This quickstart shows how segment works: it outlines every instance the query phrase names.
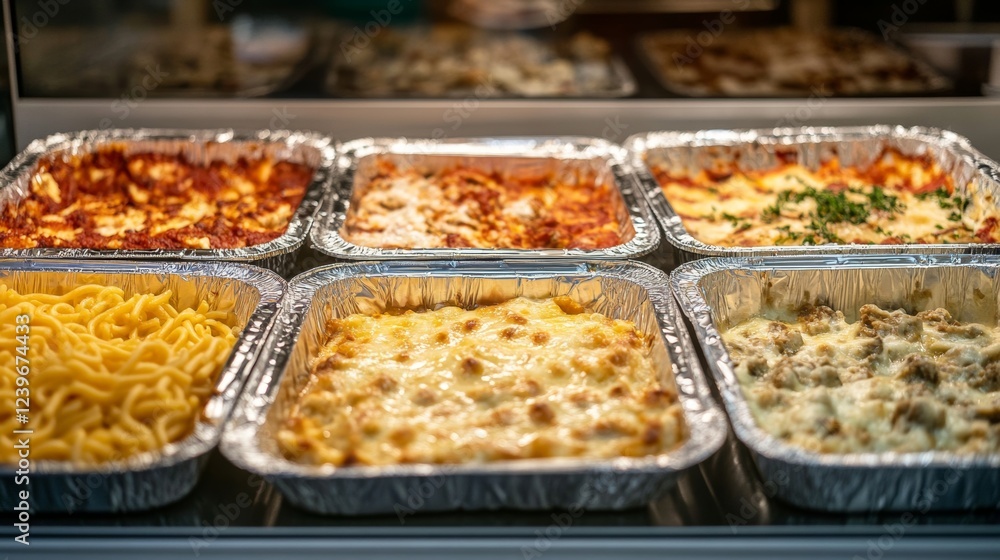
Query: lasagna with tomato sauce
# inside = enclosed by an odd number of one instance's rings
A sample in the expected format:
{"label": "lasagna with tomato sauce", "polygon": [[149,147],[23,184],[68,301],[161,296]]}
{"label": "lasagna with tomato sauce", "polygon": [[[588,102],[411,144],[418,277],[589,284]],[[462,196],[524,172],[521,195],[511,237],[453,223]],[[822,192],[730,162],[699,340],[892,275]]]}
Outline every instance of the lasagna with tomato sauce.
{"label": "lasagna with tomato sauce", "polygon": [[311,367],[311,378],[276,434],[283,456],[299,463],[343,466],[425,463],[478,463],[544,457],[612,458],[657,455],[679,446],[688,436],[673,380],[662,382],[650,353],[654,339],[638,330],[635,324],[590,312],[566,296],[540,300],[517,298],[501,304],[470,309],[445,307],[431,311],[389,311],[378,314],[355,314],[328,322],[326,339]]}
{"label": "lasagna with tomato sauce", "polygon": [[621,223],[623,201],[612,180],[601,178],[595,171],[577,170],[570,176],[557,176],[553,173],[513,176],[498,172],[486,172],[470,167],[453,167],[431,170],[414,167],[402,169],[390,160],[379,159],[373,177],[364,184],[356,186],[351,205],[340,233],[346,241],[362,246],[388,249],[401,248],[594,249],[610,248],[629,241],[622,233],[630,224]]}
{"label": "lasagna with tomato sauce", "polygon": [[78,155],[55,154],[41,159],[28,184],[29,192],[20,201],[6,205],[0,214],[0,246],[8,248],[68,248],[141,250],[162,249],[215,249],[247,247],[268,242],[282,235],[300,204],[312,179],[314,169],[295,163],[265,159],[240,159],[232,163],[213,161],[206,165],[192,164],[182,156],[157,153],[126,154],[125,145],[110,145],[94,152]]}
{"label": "lasagna with tomato sauce", "polygon": [[775,437],[804,449],[824,453],[952,451],[959,453],[1000,453],[1000,328],[957,320],[945,308],[931,309],[912,314],[902,309],[891,310],[868,304],[856,310],[857,321],[849,322],[843,312],[824,306],[806,306],[793,313],[770,312],[744,321],[721,334],[735,366],[735,372],[758,426]]}
{"label": "lasagna with tomato sauce", "polygon": [[[995,209],[973,204],[975,184],[959,186],[929,154],[910,156],[887,148],[868,166],[842,165],[838,157],[832,157],[815,170],[796,163],[794,154],[778,154],[779,165],[761,170],[742,169],[738,162],[721,162],[692,174],[677,171],[665,165],[652,165],[652,170],[666,198],[691,236],[706,244],[727,247],[842,244],[913,244],[996,243],[1000,237]],[[985,192],[984,197],[989,202],[992,196]]]}

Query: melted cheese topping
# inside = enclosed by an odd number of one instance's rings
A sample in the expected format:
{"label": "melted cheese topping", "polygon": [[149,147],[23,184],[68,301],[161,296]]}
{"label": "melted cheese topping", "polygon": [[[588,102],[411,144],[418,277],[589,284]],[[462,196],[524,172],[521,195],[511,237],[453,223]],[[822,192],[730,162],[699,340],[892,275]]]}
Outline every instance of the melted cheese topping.
{"label": "melted cheese topping", "polygon": [[402,171],[385,159],[377,161],[377,172],[370,182],[357,188],[340,235],[348,241],[361,246],[384,248],[428,248],[461,247],[519,249],[571,248],[586,249],[608,248],[627,242],[620,233],[624,228],[618,218],[621,200],[614,186],[582,171],[568,182],[549,176],[508,178],[467,168],[451,168],[432,172],[413,168]]}
{"label": "melted cheese topping", "polygon": [[17,204],[9,204],[0,213],[0,246],[14,248],[53,247],[104,249],[211,249],[244,247],[265,243],[284,233],[312,178],[313,170],[305,166],[288,162],[240,159],[234,165],[216,161],[206,166],[193,165],[182,157],[151,153],[125,155],[125,145],[110,145],[96,152],[75,156],[54,155],[41,160],[30,182],[30,193]]}
{"label": "melted cheese topping", "polygon": [[642,43],[662,77],[670,88],[689,95],[706,96],[812,96],[859,95],[881,93],[913,93],[941,87],[944,82],[909,56],[871,35],[850,30],[832,30],[821,32],[788,28],[774,28],[757,30],[727,30],[706,44],[694,44],[691,32],[662,32],[645,37]]}
{"label": "melted cheese topping", "polygon": [[588,312],[567,297],[538,301],[520,298],[497,305],[468,310],[452,307],[422,312],[405,311],[371,316],[358,314],[329,322],[329,336],[312,368],[312,378],[277,436],[286,458],[305,463],[326,464],[466,463],[542,457],[574,457],[607,458],[656,454],[675,448],[687,435],[675,389],[661,384],[650,356],[651,340],[631,323]]}
{"label": "melted cheese topping", "polygon": [[771,169],[746,171],[735,165],[718,164],[713,169],[703,169],[693,176],[678,174],[666,166],[654,166],[653,171],[667,199],[692,237],[706,244],[727,247],[745,246],[750,247],[780,245],[946,243],[995,243],[1000,241],[996,211],[973,203],[972,183],[966,187],[966,197],[957,192],[954,182],[930,156],[905,156],[893,150],[886,150],[867,168],[841,166],[838,158],[832,158],[814,171],[790,161]]}
{"label": "melted cheese topping", "polygon": [[736,366],[735,371],[756,421],[766,432],[795,446],[822,453],[951,451],[962,453],[1000,453],[1000,328],[955,321],[944,308],[909,315],[902,310],[888,312],[870,304],[860,308],[859,321],[849,324],[841,312],[822,307],[804,309],[794,321],[782,321],[756,317],[732,327],[721,336]]}

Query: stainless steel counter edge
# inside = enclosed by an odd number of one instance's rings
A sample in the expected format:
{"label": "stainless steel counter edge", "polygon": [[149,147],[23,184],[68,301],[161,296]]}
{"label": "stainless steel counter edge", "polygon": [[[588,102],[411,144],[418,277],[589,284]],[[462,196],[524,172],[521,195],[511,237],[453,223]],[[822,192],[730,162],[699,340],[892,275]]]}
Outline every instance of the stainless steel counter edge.
{"label": "stainless steel counter edge", "polygon": [[[588,560],[601,558],[660,559],[668,556],[673,559],[726,560],[741,558],[808,558],[815,560],[862,558],[877,558],[887,547],[878,548],[880,536],[863,534],[818,537],[809,535],[783,537],[715,535],[619,537],[605,535],[588,538],[579,536],[536,536],[534,528],[525,528],[519,536],[473,536],[471,531],[441,536],[399,535],[394,531],[371,532],[358,537],[277,535],[240,531],[224,535],[197,550],[197,558],[273,558],[293,555],[297,558],[396,558],[437,560],[448,558],[508,559],[515,558]],[[77,560],[133,558],[141,556],[147,560],[181,557],[195,557],[190,538],[155,536],[99,539],[83,536],[33,538],[30,548],[7,540],[0,544],[0,554],[15,553],[17,557]],[[1000,535],[977,534],[949,537],[909,535],[890,539],[894,557],[916,560],[961,558],[970,560],[995,558]]]}
{"label": "stainless steel counter edge", "polygon": [[1000,119],[1000,98],[959,98],[945,97],[866,99],[809,98],[778,100],[699,100],[677,99],[568,100],[479,100],[463,105],[463,100],[236,99],[205,100],[147,99],[124,112],[112,110],[115,99],[48,99],[15,97],[13,101],[17,148],[22,149],[31,140],[64,130],[110,127],[164,127],[260,129],[305,127],[332,134],[342,140],[370,136],[396,136],[429,137],[439,128],[444,137],[514,135],[566,135],[597,136],[616,143],[633,134],[653,130],[695,130],[709,128],[765,128],[779,126],[825,126],[866,125],[876,122],[913,126],[937,127],[957,131],[992,158],[1000,158],[1000,129],[985,124]]}

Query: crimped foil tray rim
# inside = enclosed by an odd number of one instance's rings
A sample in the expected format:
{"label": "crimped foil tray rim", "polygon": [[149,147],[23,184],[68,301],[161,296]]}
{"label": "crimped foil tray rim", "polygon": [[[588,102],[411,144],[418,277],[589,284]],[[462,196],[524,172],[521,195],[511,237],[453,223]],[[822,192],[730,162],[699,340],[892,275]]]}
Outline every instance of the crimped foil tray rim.
{"label": "crimped foil tray rim", "polygon": [[[659,34],[685,30],[661,30],[641,33],[635,40],[635,47],[643,63],[663,89],[675,95],[693,99],[736,99],[741,98],[760,99],[779,99],[783,100],[804,99],[804,95],[784,94],[772,94],[748,92],[739,94],[703,93],[691,88],[687,88],[669,79],[667,75],[661,72],[655,56],[651,52],[648,43]],[[940,73],[935,68],[906,49],[890,43],[885,45],[889,49],[903,54],[921,71],[930,84],[926,89],[907,91],[877,90],[870,93],[844,94],[835,94],[831,97],[841,99],[880,99],[904,96],[912,96],[924,98],[942,94],[954,88],[954,81]],[[835,31],[851,36],[861,35],[872,36],[869,32],[858,27],[836,27]]]}
{"label": "crimped foil tray rim", "polygon": [[793,446],[767,433],[755,420],[733,370],[733,363],[721,340],[721,336],[711,317],[711,309],[701,294],[698,284],[701,279],[712,273],[739,270],[743,271],[840,269],[927,268],[991,266],[1000,269],[1000,255],[946,255],[908,254],[887,256],[875,255],[829,255],[825,258],[807,256],[744,258],[710,258],[682,264],[670,274],[670,285],[683,311],[693,325],[696,338],[705,354],[706,361],[723,398],[726,410],[737,437],[754,452],[770,459],[800,465],[863,469],[889,467],[918,468],[1000,468],[1000,454],[961,454],[945,451],[861,453],[820,453]]}
{"label": "crimped foil tray rim", "polygon": [[1000,244],[975,243],[878,245],[844,244],[829,244],[813,246],[787,246],[729,247],[708,244],[698,240],[692,236],[663,194],[662,189],[645,162],[645,155],[649,149],[730,146],[753,143],[759,139],[768,139],[784,145],[794,145],[809,140],[837,141],[853,135],[859,138],[884,137],[924,137],[946,143],[947,148],[991,180],[1000,184],[1000,165],[975,149],[967,138],[951,131],[930,127],[912,127],[878,124],[867,126],[828,127],[792,127],[768,129],[706,129],[695,131],[658,131],[635,134],[626,139],[624,145],[631,155],[632,165],[644,196],[663,230],[664,239],[677,249],[695,255],[713,257],[761,257],[791,255],[863,254],[874,255],[914,254],[989,253],[1000,249]]}
{"label": "crimped foil tray rim", "polygon": [[[539,136],[472,137],[438,140],[398,137],[358,138],[339,145],[334,184],[321,204],[309,236],[312,247],[331,257],[354,261],[420,259],[425,260],[456,259],[532,259],[617,260],[638,258],[654,252],[661,244],[660,226],[628,157],[628,152],[620,145],[598,138],[579,136]],[[533,157],[529,150],[500,150],[504,144],[556,142],[579,149],[588,144],[604,149],[604,158],[621,169],[621,177],[616,177],[615,185],[636,233],[628,242],[604,249],[520,249],[452,248],[384,249],[361,246],[348,242],[339,234],[347,215],[342,206],[350,202],[354,190],[346,176],[357,163],[359,149],[381,149],[386,151],[395,146],[413,146],[416,150],[399,153],[418,155],[451,155],[519,157]],[[545,157],[561,157],[546,152]],[[620,181],[629,181],[624,186]]]}
{"label": "crimped foil tray rim", "polygon": [[299,144],[319,150],[322,156],[302,201],[290,220],[285,233],[268,242],[246,248],[202,249],[153,249],[135,250],[113,249],[39,248],[20,249],[0,247],[0,258],[69,258],[102,259],[179,259],[195,261],[235,260],[252,262],[293,252],[303,245],[311,229],[316,212],[334,177],[332,170],[336,152],[336,143],[332,137],[315,132],[300,130],[259,130],[247,133],[238,132],[233,129],[210,129],[126,128],[125,129],[89,130],[54,134],[33,141],[0,171],[0,189],[7,188],[20,177],[33,173],[38,160],[49,153],[91,143],[157,140],[186,140],[194,142],[233,143],[231,142],[286,143],[291,148]]}
{"label": "crimped foil tray rim", "polygon": [[[291,282],[279,316],[248,381],[233,416],[224,431],[220,447],[224,456],[240,468],[272,478],[305,480],[386,479],[404,477],[445,475],[452,476],[565,474],[611,471],[640,474],[678,472],[696,466],[719,449],[727,433],[724,415],[712,397],[707,379],[701,372],[691,340],[670,292],[665,273],[647,264],[633,261],[603,261],[581,262],[508,260],[504,261],[444,261],[339,263],[316,268],[295,277]],[[316,290],[331,282],[357,276],[361,271],[369,276],[426,277],[528,278],[537,279],[571,276],[611,277],[633,282],[647,290],[667,352],[672,362],[675,379],[686,379],[688,384],[676,382],[686,424],[704,426],[704,433],[690,434],[681,446],[655,456],[593,460],[576,458],[543,458],[469,464],[419,464],[341,467],[329,465],[305,465],[270,455],[265,459],[256,442],[259,428],[274,401],[273,391],[278,388],[294,343],[278,341],[287,336],[292,342],[297,338],[308,308],[290,314],[294,302],[311,301]],[[651,273],[662,278],[662,283],[639,282],[622,274],[599,274],[594,270],[616,266]],[[282,333],[282,326],[292,327],[291,333]],[[254,417],[247,417],[247,411],[253,411]]]}
{"label": "crimped foil tray rim", "polygon": [[[0,258],[0,271],[65,272],[117,275],[139,275],[152,274],[166,276],[224,278],[234,281],[241,281],[257,289],[260,295],[259,302],[243,327],[230,356],[219,373],[212,397],[202,405],[197,421],[191,433],[183,439],[166,445],[162,448],[132,455],[124,459],[91,465],[76,465],[69,461],[33,460],[31,466],[34,476],[86,475],[93,474],[105,475],[147,471],[169,467],[202,456],[218,445],[225,425],[231,415],[276,317],[287,283],[273,271],[243,263],[225,262],[212,263],[196,262],[161,262],[118,260],[106,260],[76,261],[67,259],[24,259]],[[234,369],[233,361],[239,352],[239,347],[247,343],[256,344],[257,350],[255,354],[246,355],[243,363]],[[205,411],[221,406],[222,411],[217,417],[206,420]],[[15,467],[0,463],[0,475],[13,475]],[[218,385],[231,374],[233,378],[224,388]],[[259,327],[251,329],[253,323],[259,323]]]}

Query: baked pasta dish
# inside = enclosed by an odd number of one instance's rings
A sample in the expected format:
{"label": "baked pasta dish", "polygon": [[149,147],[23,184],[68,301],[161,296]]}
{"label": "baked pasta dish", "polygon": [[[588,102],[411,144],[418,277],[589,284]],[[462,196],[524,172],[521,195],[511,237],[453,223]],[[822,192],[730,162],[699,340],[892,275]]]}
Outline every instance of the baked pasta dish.
{"label": "baked pasta dish", "polygon": [[369,43],[355,40],[343,41],[330,74],[328,88],[337,94],[376,97],[399,95],[435,96],[514,97],[577,96],[618,94],[623,91],[622,79],[612,63],[609,43],[583,31],[561,42],[544,41],[530,35],[511,31],[489,31],[458,25],[438,25],[428,28],[383,28]]}
{"label": "baked pasta dish", "polygon": [[1000,332],[997,328],[955,320],[945,309],[932,309],[911,315],[903,310],[888,310],[866,304],[858,310],[858,321],[848,322],[843,313],[823,306],[805,306],[794,316],[756,317],[727,329],[721,336],[735,365],[736,374],[757,424],[771,435],[797,447],[822,453],[947,451],[961,453],[1000,453]]}
{"label": "baked pasta dish", "polygon": [[124,145],[111,145],[94,152],[78,155],[55,154],[42,158],[30,179],[28,193],[16,203],[7,204],[0,213],[0,248],[68,248],[145,250],[156,249],[215,249],[247,247],[271,241],[285,232],[312,179],[313,169],[303,165],[267,159],[241,159],[231,164],[216,160],[205,166],[193,164],[182,156],[148,153],[127,154]]}
{"label": "baked pasta dish", "polygon": [[471,167],[448,167],[434,171],[417,167],[399,168],[391,161],[380,159],[370,180],[356,187],[341,233],[344,240],[361,246],[383,248],[453,248],[460,247],[516,249],[601,249],[617,246],[630,240],[621,233],[632,225],[620,223],[623,203],[615,185],[609,180],[602,180],[593,172],[578,170],[572,177],[547,174],[519,177],[481,171]]}
{"label": "baked pasta dish", "polygon": [[949,86],[948,81],[906,53],[867,33],[850,29],[821,31],[776,28],[751,30],[727,30],[709,41],[699,37],[697,32],[664,32],[644,36],[640,44],[666,88],[690,96],[726,96],[817,97],[900,94],[910,94],[940,90]]}
{"label": "baked pasta dish", "polygon": [[668,201],[691,236],[705,244],[728,247],[842,244],[877,244],[996,243],[1000,237],[997,227],[997,214],[975,204],[930,155],[909,156],[887,148],[869,166],[844,166],[836,156],[827,160],[815,171],[796,163],[794,154],[778,155],[781,162],[776,167],[745,171],[736,163],[719,163],[694,175],[679,173],[668,166],[653,164],[652,170]]}
{"label": "baked pasta dish", "polygon": [[312,367],[311,378],[276,436],[285,458],[301,463],[345,466],[414,463],[476,463],[529,458],[560,457],[610,458],[659,454],[678,446],[687,436],[676,389],[661,383],[650,355],[652,338],[637,330],[634,324],[587,311],[566,296],[542,300],[519,298],[500,304],[468,310],[450,306],[432,311],[393,311],[375,315],[356,314],[330,321],[327,339]]}
{"label": "baked pasta dish", "polygon": [[[0,283],[0,463],[11,465],[19,461],[18,438],[30,438],[30,460],[64,461],[87,465],[123,460],[141,452],[156,451],[189,435],[214,391],[217,377],[236,343],[235,316],[230,310],[211,309],[204,301],[193,309],[172,305],[172,292],[125,294],[121,289],[89,283],[60,294],[20,292]],[[27,430],[28,436],[13,433],[17,430]]]}

